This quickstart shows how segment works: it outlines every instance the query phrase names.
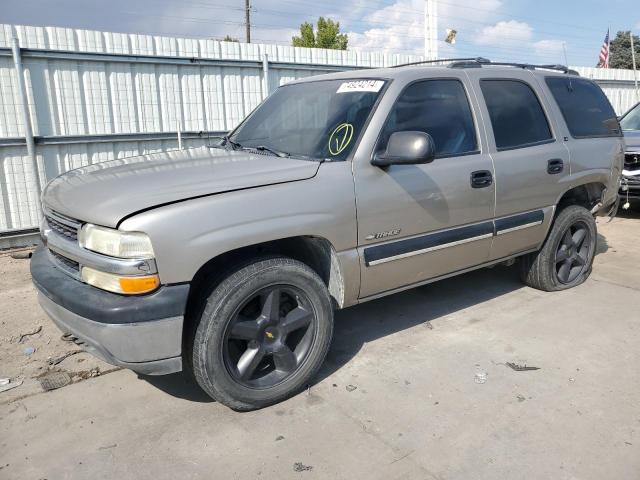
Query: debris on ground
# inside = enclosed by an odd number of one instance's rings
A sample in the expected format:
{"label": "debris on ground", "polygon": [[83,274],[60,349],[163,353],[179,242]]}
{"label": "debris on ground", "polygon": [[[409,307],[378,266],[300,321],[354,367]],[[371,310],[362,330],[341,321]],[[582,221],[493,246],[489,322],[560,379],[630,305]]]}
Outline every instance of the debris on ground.
{"label": "debris on ground", "polygon": [[54,390],[65,386],[71,383],[71,376],[66,372],[51,372],[46,374],[38,379],[43,390],[46,391]]}
{"label": "debris on ground", "polygon": [[350,384],[345,387],[348,392],[351,392],[357,389],[357,386],[355,386]]}
{"label": "debris on ground", "polygon": [[278,435],[275,439],[275,441],[280,441],[285,439],[285,437],[281,435]]}
{"label": "debris on ground", "polygon": [[76,341],[76,337],[73,334],[69,333],[64,333],[61,337],[60,336],[61,340],[68,342],[74,342]]}
{"label": "debris on ground", "polygon": [[426,328],[431,329],[429,330],[433,330],[433,326],[430,321],[426,321],[425,324]]}
{"label": "debris on ground", "polygon": [[488,375],[487,372],[481,371],[476,373],[474,379],[475,383],[479,384],[483,384],[486,383]]}
{"label": "debris on ground", "polygon": [[525,365],[521,365],[510,362],[506,362],[506,364],[505,365],[515,371],[531,371],[538,370],[541,368],[539,367],[529,366]]}
{"label": "debris on ground", "polygon": [[309,471],[313,469],[313,467],[311,466],[305,465],[300,462],[296,462],[293,466],[294,471],[297,472]]}
{"label": "debris on ground", "polygon": [[10,390],[19,386],[22,385],[23,381],[22,379],[16,379],[13,383],[10,379],[4,378],[0,380],[0,393]]}
{"label": "debris on ground", "polygon": [[31,356],[37,350],[33,347],[25,347],[23,350],[23,354],[27,356]]}
{"label": "debris on ground", "polygon": [[524,402],[526,399],[526,397],[522,395],[518,394],[516,398],[517,398],[518,402]]}
{"label": "debris on ground", "polygon": [[73,355],[84,352],[82,351],[84,350],[73,350],[75,351],[70,351],[58,357],[49,359],[48,362],[50,366],[54,366],[57,365],[67,358]]}
{"label": "debris on ground", "polygon": [[11,255],[9,256],[14,259],[30,259],[32,256],[33,251],[20,251],[9,254]]}
{"label": "debris on ground", "polygon": [[31,331],[24,333],[20,334],[19,336],[18,343],[21,343],[22,341],[25,337],[34,335],[41,332],[42,331],[42,327],[40,324],[39,326]]}

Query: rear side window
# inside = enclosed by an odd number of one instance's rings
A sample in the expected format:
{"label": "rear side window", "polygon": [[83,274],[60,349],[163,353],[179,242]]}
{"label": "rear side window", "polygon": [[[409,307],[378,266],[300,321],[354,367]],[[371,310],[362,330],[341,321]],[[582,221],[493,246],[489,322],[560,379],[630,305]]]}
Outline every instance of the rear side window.
{"label": "rear side window", "polygon": [[542,107],[536,95],[530,86],[523,82],[515,80],[481,80],[481,88],[488,110],[498,150],[519,148],[548,142],[554,140],[546,117]]}
{"label": "rear side window", "polygon": [[546,82],[563,115],[571,134],[575,138],[582,138],[612,136],[621,136],[620,127],[615,113],[610,103],[598,85],[586,79],[567,77],[547,77]]}
{"label": "rear side window", "polygon": [[445,80],[429,80],[421,81],[411,84],[401,93],[389,115],[378,144],[380,150],[384,150],[392,133],[402,131],[420,131],[430,134],[434,141],[437,156],[453,156],[476,152],[478,148],[474,123],[470,106],[462,83],[457,80],[449,79]]}

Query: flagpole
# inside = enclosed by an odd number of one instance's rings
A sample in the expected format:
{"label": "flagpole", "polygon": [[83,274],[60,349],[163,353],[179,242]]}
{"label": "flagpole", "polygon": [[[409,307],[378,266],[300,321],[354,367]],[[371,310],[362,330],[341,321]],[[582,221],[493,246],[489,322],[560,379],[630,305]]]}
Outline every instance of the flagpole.
{"label": "flagpole", "polygon": [[637,101],[640,101],[640,95],[638,89],[638,82],[636,66],[636,61],[634,43],[633,34],[630,30],[631,53],[632,51],[632,61],[634,76],[634,80],[636,97]]}

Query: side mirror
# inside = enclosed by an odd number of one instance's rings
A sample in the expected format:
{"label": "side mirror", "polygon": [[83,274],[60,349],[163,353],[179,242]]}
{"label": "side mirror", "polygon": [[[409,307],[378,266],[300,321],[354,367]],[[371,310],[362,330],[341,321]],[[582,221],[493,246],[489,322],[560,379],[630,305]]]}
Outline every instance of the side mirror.
{"label": "side mirror", "polygon": [[390,137],[385,151],[374,155],[371,163],[376,166],[383,167],[393,165],[423,164],[432,162],[435,157],[435,145],[433,139],[429,134],[418,131],[401,131],[393,133]]}

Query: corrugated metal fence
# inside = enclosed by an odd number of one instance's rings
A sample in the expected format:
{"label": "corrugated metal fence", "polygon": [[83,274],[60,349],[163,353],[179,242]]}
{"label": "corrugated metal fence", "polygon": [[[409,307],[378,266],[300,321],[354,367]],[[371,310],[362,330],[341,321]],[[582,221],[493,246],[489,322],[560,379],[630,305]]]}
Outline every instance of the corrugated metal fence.
{"label": "corrugated metal fence", "polygon": [[[277,86],[300,77],[353,68],[379,67],[420,60],[421,57],[384,53],[309,49],[270,45],[220,42],[214,40],[165,37],[56,28],[0,25],[0,235],[38,226],[37,192],[33,164],[28,154],[19,84],[11,50],[13,38],[18,39],[39,174],[42,183],[67,170],[105,160],[177,148],[177,130],[181,131],[184,147],[203,145],[207,135],[232,129]],[[618,112],[622,112],[635,101],[631,71],[579,68],[581,75],[599,80]]]}

